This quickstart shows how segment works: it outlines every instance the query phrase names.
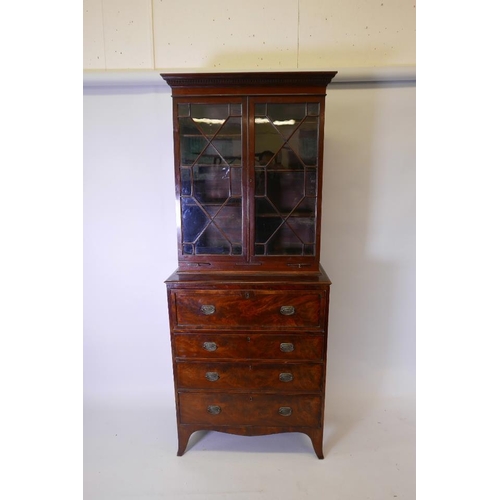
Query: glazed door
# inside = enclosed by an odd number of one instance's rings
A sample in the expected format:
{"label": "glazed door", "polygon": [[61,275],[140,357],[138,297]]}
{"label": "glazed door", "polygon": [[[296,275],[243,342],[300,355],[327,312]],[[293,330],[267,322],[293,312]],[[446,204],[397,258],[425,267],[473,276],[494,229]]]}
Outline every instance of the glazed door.
{"label": "glazed door", "polygon": [[320,223],[324,104],[324,96],[258,96],[248,97],[230,96],[226,97],[179,97],[174,100],[175,143],[177,186],[179,202],[179,260],[181,269],[188,271],[244,270],[257,272],[271,270],[288,272],[297,269],[316,272],[319,266]]}
{"label": "glazed door", "polygon": [[319,252],[319,229],[321,198],[321,173],[323,140],[322,127],[324,97],[283,97],[279,98],[255,97],[250,102],[251,130],[251,149],[254,153],[253,164],[253,190],[251,244],[252,260],[261,262],[264,267],[288,269],[292,268],[317,269]]}
{"label": "glazed door", "polygon": [[245,262],[247,258],[247,233],[245,221],[247,217],[245,198],[244,166],[246,151],[246,108],[244,98],[205,98],[198,102],[191,98],[179,98],[174,101],[174,118],[176,139],[176,169],[179,206],[179,260],[182,267],[195,270],[201,267],[205,270],[216,269],[238,261]]}

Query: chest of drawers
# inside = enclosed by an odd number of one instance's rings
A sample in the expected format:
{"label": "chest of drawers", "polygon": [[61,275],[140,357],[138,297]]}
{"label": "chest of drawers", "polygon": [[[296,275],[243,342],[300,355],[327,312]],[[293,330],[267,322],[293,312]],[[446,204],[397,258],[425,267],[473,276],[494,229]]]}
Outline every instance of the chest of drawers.
{"label": "chest of drawers", "polygon": [[320,275],[291,277],[281,276],[228,276],[216,279],[212,276],[173,274],[166,282],[167,286],[174,373],[179,444],[178,455],[183,455],[192,433],[198,430],[211,430],[250,436],[287,432],[302,432],[310,437],[317,456],[323,458],[322,446],[329,291],[329,280],[323,270]]}

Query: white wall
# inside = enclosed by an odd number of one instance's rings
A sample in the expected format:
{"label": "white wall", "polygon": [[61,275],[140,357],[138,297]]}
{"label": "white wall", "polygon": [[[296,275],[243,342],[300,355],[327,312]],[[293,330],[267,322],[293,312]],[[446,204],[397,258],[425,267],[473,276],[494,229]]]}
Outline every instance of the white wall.
{"label": "white wall", "polygon": [[333,282],[330,328],[330,378],[339,394],[349,390],[368,396],[385,396],[409,393],[415,390],[415,93],[414,84],[401,84],[331,86],[327,100],[325,149],[324,220],[322,248],[322,261]]}
{"label": "white wall", "polygon": [[[329,86],[326,112],[322,263],[333,281],[331,296],[327,407],[346,395],[372,398],[414,394],[415,367],[415,84],[395,83],[334,84]],[[84,301],[85,323],[84,353],[86,394],[162,392],[173,401],[168,319],[163,281],[176,267],[176,234],[170,90],[165,86],[149,85],[93,87],[84,88]]]}
{"label": "white wall", "polygon": [[143,88],[86,89],[84,96],[84,327],[85,392],[131,392],[164,390],[171,380],[168,320],[163,282],[176,267],[176,236],[172,155],[171,98],[167,89]]}

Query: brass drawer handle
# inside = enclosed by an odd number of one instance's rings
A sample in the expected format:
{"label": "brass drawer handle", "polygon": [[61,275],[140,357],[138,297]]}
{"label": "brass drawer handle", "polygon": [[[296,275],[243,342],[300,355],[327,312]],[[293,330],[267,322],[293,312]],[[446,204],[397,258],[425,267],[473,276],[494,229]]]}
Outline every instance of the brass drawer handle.
{"label": "brass drawer handle", "polygon": [[295,310],[294,306],[281,306],[280,311],[281,314],[287,316],[289,316],[295,314]]}
{"label": "brass drawer handle", "polygon": [[216,415],[221,413],[221,407],[216,405],[209,405],[207,408],[208,413],[213,414],[211,415]]}
{"label": "brass drawer handle", "polygon": [[280,346],[280,350],[283,352],[290,352],[294,351],[294,347],[293,343],[281,343]]}
{"label": "brass drawer handle", "polygon": [[218,373],[216,372],[206,372],[205,377],[208,381],[217,381],[220,377]]}
{"label": "brass drawer handle", "polygon": [[279,373],[279,380],[283,382],[291,382],[293,379],[294,378],[292,373],[283,372],[285,373]]}
{"label": "brass drawer handle", "polygon": [[217,345],[215,342],[204,342],[203,345],[203,350],[204,348],[207,352],[208,351],[212,352],[216,350],[218,346]]}
{"label": "brass drawer handle", "polygon": [[278,411],[278,412],[281,416],[285,416],[287,417],[291,415],[292,413],[292,408],[290,407],[280,407]]}
{"label": "brass drawer handle", "polygon": [[214,305],[202,305],[201,308],[201,312],[206,315],[211,315],[215,313],[215,309],[216,310]]}

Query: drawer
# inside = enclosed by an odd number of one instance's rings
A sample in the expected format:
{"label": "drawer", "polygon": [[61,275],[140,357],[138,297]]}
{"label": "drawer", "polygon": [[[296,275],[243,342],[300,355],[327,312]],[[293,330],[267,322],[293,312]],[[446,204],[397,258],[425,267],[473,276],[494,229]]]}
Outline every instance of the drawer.
{"label": "drawer", "polygon": [[203,329],[207,328],[226,329],[299,329],[320,330],[324,327],[326,298],[324,291],[298,290],[223,290],[186,290],[178,289],[171,292],[172,321],[174,329]]}
{"label": "drawer", "polygon": [[293,391],[318,392],[322,389],[323,364],[303,363],[270,364],[260,363],[255,364],[241,363],[200,363],[178,362],[176,366],[177,374],[177,383],[179,388],[225,390],[229,389],[260,390]]}
{"label": "drawer", "polygon": [[180,423],[216,426],[218,425],[259,426],[308,427],[319,426],[321,422],[322,402],[320,395],[240,394],[208,393],[180,392],[178,396]]}
{"label": "drawer", "polygon": [[324,345],[325,339],[323,335],[298,335],[290,334],[286,335],[264,334],[247,334],[243,333],[233,334],[214,334],[174,334],[174,350],[176,358],[205,359],[221,359],[225,358],[234,359],[240,358],[245,359],[309,360],[314,361],[324,360]]}

